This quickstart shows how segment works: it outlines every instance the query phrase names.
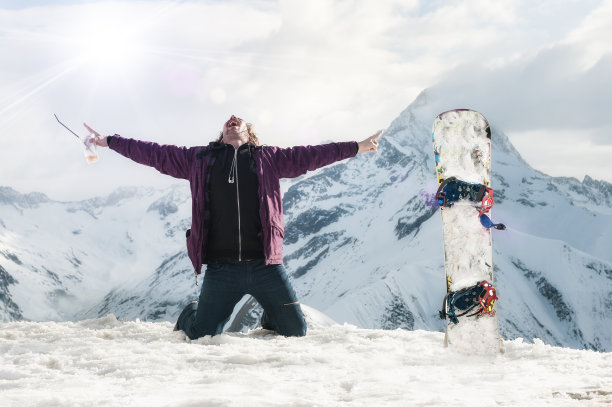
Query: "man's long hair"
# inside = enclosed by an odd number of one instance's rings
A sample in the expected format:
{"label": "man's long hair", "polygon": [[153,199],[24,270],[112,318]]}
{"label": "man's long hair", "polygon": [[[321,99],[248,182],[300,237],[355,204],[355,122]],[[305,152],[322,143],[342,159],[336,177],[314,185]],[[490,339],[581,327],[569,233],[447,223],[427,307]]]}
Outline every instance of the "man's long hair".
{"label": "man's long hair", "polygon": [[[259,146],[260,144],[259,140],[255,132],[252,124],[250,123],[246,123],[246,125],[249,137],[248,141],[255,145],[255,146]],[[215,142],[222,142],[223,136],[223,132],[221,131],[218,138]]]}

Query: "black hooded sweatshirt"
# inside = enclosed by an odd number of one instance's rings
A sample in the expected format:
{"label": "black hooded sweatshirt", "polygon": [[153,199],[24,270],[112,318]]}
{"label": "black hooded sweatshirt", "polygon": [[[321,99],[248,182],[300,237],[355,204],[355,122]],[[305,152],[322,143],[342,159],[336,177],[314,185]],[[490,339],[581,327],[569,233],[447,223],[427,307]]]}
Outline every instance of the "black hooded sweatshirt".
{"label": "black hooded sweatshirt", "polygon": [[206,257],[207,261],[223,259],[243,260],[264,259],[264,254],[261,233],[262,228],[259,212],[258,190],[259,186],[254,159],[251,151],[256,147],[251,143],[245,143],[236,150],[231,144],[220,144],[214,148],[215,160],[211,169],[210,188],[210,202],[211,214],[209,238]]}

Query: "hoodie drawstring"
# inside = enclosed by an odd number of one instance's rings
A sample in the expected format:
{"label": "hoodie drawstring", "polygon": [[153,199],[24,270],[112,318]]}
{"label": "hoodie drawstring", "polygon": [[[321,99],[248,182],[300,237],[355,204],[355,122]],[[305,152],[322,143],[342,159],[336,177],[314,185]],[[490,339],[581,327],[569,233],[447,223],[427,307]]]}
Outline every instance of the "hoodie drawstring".
{"label": "hoodie drawstring", "polygon": [[234,155],[230,169],[230,171],[228,177],[228,183],[233,184],[235,181],[237,169],[237,154],[238,150],[236,148],[234,151]]}

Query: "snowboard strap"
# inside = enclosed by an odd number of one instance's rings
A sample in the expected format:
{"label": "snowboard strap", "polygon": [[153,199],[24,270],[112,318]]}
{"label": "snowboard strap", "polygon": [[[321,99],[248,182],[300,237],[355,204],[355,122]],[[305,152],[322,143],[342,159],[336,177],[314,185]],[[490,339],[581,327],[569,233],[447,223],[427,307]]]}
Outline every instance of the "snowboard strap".
{"label": "snowboard strap", "polygon": [[480,215],[480,221],[483,227],[487,228],[487,229],[492,227],[498,230],[505,230],[506,226],[502,223],[496,223],[498,224],[493,223],[491,219],[485,214],[481,214],[483,215]]}
{"label": "snowboard strap", "polygon": [[481,215],[488,213],[493,206],[494,204],[493,192],[495,192],[491,188],[484,186],[485,191],[482,197],[480,210],[479,211],[479,216],[483,216]]}
{"label": "snowboard strap", "polygon": [[492,316],[496,314],[493,308],[494,302],[498,299],[495,288],[491,284],[486,281],[482,281],[473,286],[464,288],[460,290],[447,293],[443,301],[442,309],[439,313],[440,320],[448,318],[453,324],[459,324],[459,317],[465,316],[467,317],[487,315]]}
{"label": "snowboard strap", "polygon": [[459,180],[455,177],[449,177],[448,179],[442,180],[437,191],[436,196],[439,205],[445,207],[450,207],[456,202],[462,199],[467,199],[476,202],[480,202],[480,206],[478,214],[482,226],[488,229],[492,227],[498,230],[505,230],[506,226],[502,223],[494,224],[487,215],[495,203],[494,198],[494,190],[484,184],[470,183]]}
{"label": "snowboard strap", "polygon": [[486,290],[479,296],[479,303],[481,307],[478,313],[493,316],[495,315],[495,311],[493,310],[493,306],[498,297],[497,297],[495,288],[491,284],[486,281],[484,281],[479,284]]}
{"label": "snowboard strap", "polygon": [[493,191],[494,190],[488,187],[485,187],[486,191],[482,199],[481,206],[479,212],[479,218],[481,223],[484,227],[488,229],[492,227],[498,230],[505,230],[506,226],[502,223],[493,223],[491,219],[486,215],[494,205]]}

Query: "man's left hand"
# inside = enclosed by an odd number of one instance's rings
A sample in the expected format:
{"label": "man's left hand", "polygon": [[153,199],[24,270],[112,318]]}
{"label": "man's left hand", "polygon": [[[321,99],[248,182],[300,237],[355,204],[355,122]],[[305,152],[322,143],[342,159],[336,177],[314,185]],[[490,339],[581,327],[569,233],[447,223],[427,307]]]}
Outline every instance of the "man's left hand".
{"label": "man's left hand", "polygon": [[378,146],[378,139],[382,134],[384,130],[379,130],[378,132],[362,141],[358,143],[358,153],[377,152]]}

